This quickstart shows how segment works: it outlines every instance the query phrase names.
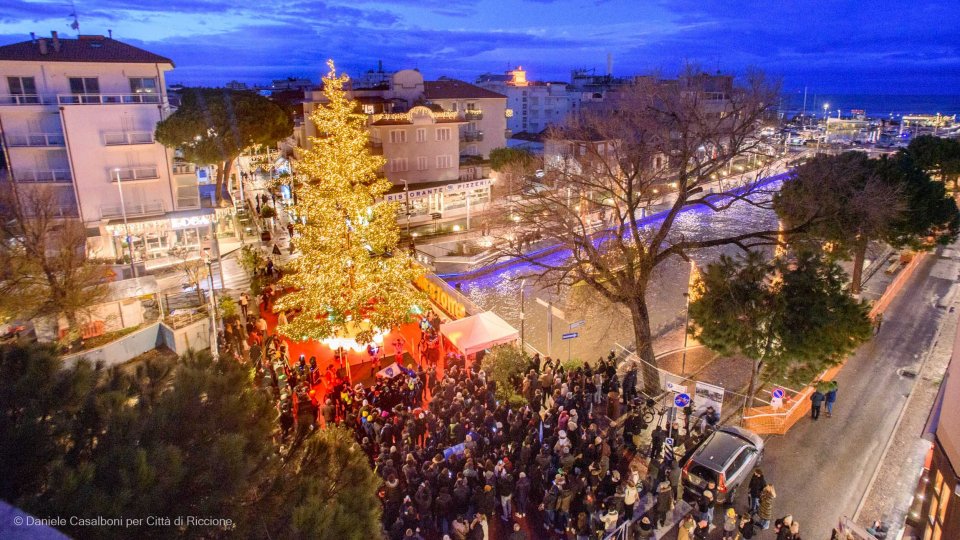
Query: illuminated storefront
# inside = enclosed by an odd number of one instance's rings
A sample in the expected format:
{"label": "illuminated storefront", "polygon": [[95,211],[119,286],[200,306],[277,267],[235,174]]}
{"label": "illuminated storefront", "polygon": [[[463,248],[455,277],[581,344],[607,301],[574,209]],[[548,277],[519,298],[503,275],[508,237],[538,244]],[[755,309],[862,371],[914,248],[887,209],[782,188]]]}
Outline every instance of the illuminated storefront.
{"label": "illuminated storefront", "polygon": [[491,196],[492,178],[481,179],[436,185],[426,184],[410,184],[407,191],[402,191],[403,185],[399,186],[400,192],[395,189],[383,198],[388,202],[395,202],[400,204],[398,215],[402,223],[405,218],[407,210],[407,197],[409,193],[409,202],[410,222],[417,223],[432,220],[432,214],[439,214],[444,218],[460,216],[485,210]]}
{"label": "illuminated storefront", "polygon": [[[128,220],[126,227],[122,220],[113,220],[103,227],[106,234],[112,237],[114,253],[118,263],[129,263],[130,251],[127,245],[127,234],[129,234],[134,261],[143,264],[146,270],[178,263],[178,259],[170,255],[171,250],[185,248],[187,252],[199,254],[202,247],[209,247],[211,242],[211,221],[215,213],[206,210],[205,213],[193,212],[183,212],[181,216],[150,219]],[[233,219],[220,219],[218,221],[230,224],[231,230]]]}

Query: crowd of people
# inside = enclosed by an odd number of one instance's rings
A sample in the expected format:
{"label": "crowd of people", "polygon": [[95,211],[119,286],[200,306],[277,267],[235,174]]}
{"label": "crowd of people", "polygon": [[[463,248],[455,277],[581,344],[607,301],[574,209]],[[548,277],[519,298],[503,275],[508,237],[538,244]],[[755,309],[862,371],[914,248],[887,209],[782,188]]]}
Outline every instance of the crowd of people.
{"label": "crowd of people", "polygon": [[[349,428],[383,482],[381,493],[385,535],[392,539],[437,539],[538,538],[597,539],[625,527],[631,538],[652,539],[658,527],[678,525],[678,540],[751,539],[770,528],[776,540],[801,540],[798,523],[790,516],[774,519],[776,491],[757,469],[749,484],[749,505],[741,511],[714,503],[715,484],[693,497],[682,486],[682,464],[719,422],[717,411],[707,410],[694,419],[690,407],[675,417],[661,413],[649,427],[640,410],[651,410],[650,403],[637,393],[636,368],[619,374],[614,355],[570,369],[556,360],[534,356],[524,374],[509,382],[519,396],[509,400],[498,399],[497,384],[481,368],[481,363],[453,353],[441,360],[437,345],[439,320],[431,314],[420,318],[421,338],[408,349],[405,339],[370,350],[372,371],[379,368],[390,347],[400,367],[366,385],[352,382],[343,359],[322,369],[314,357],[291,359],[286,343],[270,329],[264,317],[252,314],[248,300],[242,305],[246,326],[236,328],[233,335],[246,337],[238,347],[256,368],[256,381],[277,403],[280,448],[311,430],[337,424]],[[261,314],[268,312],[279,291],[270,285],[256,302]]]}

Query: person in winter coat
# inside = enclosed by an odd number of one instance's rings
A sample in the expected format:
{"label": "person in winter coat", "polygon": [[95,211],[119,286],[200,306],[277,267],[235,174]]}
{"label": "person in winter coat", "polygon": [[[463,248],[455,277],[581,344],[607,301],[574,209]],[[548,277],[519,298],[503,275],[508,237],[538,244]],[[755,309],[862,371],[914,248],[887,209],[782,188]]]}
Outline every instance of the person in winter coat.
{"label": "person in winter coat", "polygon": [[514,492],[514,500],[516,508],[517,516],[521,518],[525,517],[529,501],[529,497],[531,486],[531,482],[525,472],[520,472],[519,477],[515,485]]}
{"label": "person in winter coat", "polygon": [[634,539],[642,540],[650,540],[654,535],[654,527],[649,517],[643,516],[634,529],[635,533]]}
{"label": "person in winter coat", "polygon": [[478,487],[475,495],[474,504],[478,513],[490,516],[493,514],[495,506],[495,501],[492,485],[485,485],[481,488]]}
{"label": "person in winter coat", "polygon": [[613,532],[616,528],[618,524],[619,518],[619,514],[615,508],[610,508],[607,513],[603,515],[600,519],[604,526],[604,531],[608,534]]}
{"label": "person in winter coat", "polygon": [[697,509],[700,515],[700,520],[704,520],[711,524],[713,518],[713,514],[715,506],[715,502],[713,497],[713,493],[709,490],[705,490],[697,502]]}
{"label": "person in winter coat", "polygon": [[702,519],[697,523],[697,527],[695,528],[693,536],[694,540],[709,540],[710,535],[710,531],[709,524],[706,520]]}
{"label": "person in winter coat", "polygon": [[512,530],[513,532],[509,535],[508,540],[527,540],[527,535],[522,531],[519,523],[514,523]]}
{"label": "person in winter coat", "polygon": [[776,498],[776,492],[774,486],[771,484],[767,484],[761,493],[757,517],[758,525],[764,530],[769,529],[773,514],[773,505]]}
{"label": "person in winter coat", "polygon": [[811,406],[812,404],[811,413],[811,418],[816,421],[819,417],[822,404],[825,399],[825,395],[821,392],[819,390],[815,390],[813,394],[810,396]]}
{"label": "person in winter coat", "polygon": [[735,540],[738,530],[738,522],[736,512],[733,508],[728,508],[724,516],[723,527],[723,540]]}
{"label": "person in winter coat", "polygon": [[500,499],[502,511],[501,519],[504,521],[510,521],[513,513],[512,502],[513,493],[515,488],[513,477],[508,472],[499,478],[497,489]]}
{"label": "person in winter coat", "polygon": [[673,491],[670,484],[666,482],[660,484],[657,495],[657,522],[658,526],[662,526],[666,523],[667,517],[673,506]]}
{"label": "person in winter coat", "polygon": [[751,513],[756,513],[759,506],[760,496],[763,490],[766,486],[766,481],[760,468],[753,469],[754,470],[749,483],[749,504]]}
{"label": "person in winter coat", "polygon": [[454,522],[452,528],[452,536],[453,540],[466,540],[470,529],[470,524],[462,514]]}
{"label": "person in winter coat", "polygon": [[755,525],[752,518],[747,514],[745,513],[740,516],[740,521],[738,529],[741,540],[751,540],[755,534]]}
{"label": "person in winter coat", "polygon": [[791,540],[790,535],[790,529],[794,522],[792,515],[787,515],[782,518],[775,520],[773,529],[776,536],[776,540]]}
{"label": "person in winter coat", "polygon": [[838,388],[836,382],[834,382],[831,389],[827,392],[825,396],[826,411],[828,417],[832,417],[832,412],[833,406],[836,401]]}
{"label": "person in winter coat", "polygon": [[639,499],[639,491],[637,486],[632,480],[628,480],[625,487],[623,501],[626,519],[630,521],[633,517],[635,505]]}
{"label": "person in winter coat", "polygon": [[677,540],[692,540],[693,538],[694,531],[697,526],[696,520],[694,518],[692,513],[688,513],[681,521],[678,526]]}

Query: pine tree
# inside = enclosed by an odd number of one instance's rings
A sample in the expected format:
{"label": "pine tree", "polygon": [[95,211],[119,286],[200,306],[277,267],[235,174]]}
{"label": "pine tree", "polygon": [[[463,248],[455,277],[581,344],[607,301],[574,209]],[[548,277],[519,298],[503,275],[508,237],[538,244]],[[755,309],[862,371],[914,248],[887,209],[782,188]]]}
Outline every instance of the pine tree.
{"label": "pine tree", "polygon": [[330,73],[322,80],[327,103],[311,115],[320,136],[312,139],[313,148],[305,151],[299,169],[308,179],[298,196],[297,213],[303,219],[295,226],[301,236],[296,243],[302,255],[292,262],[290,270],[280,284],[293,290],[277,302],[277,310],[302,310],[280,332],[294,339],[322,339],[345,334],[353,335],[359,343],[370,342],[376,329],[389,329],[409,320],[412,307],[424,300],[409,284],[421,274],[407,254],[397,249],[399,230],[396,221],[398,205],[379,201],[392,184],[377,174],[385,160],[369,152],[366,119],[343,89],[349,77],[336,74],[333,62],[329,60]]}

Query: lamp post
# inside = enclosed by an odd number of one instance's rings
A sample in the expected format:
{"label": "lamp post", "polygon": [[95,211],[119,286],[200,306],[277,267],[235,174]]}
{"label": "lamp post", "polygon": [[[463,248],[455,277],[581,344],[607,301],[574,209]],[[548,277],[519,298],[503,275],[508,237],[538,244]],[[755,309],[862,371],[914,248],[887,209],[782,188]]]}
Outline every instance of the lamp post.
{"label": "lamp post", "polygon": [[522,279],[520,286],[520,328],[521,350],[522,350],[524,344],[525,328],[525,286],[526,280]]}
{"label": "lamp post", "polygon": [[129,252],[131,269],[134,278],[139,277],[134,259],[134,253],[132,247],[131,235],[130,235],[122,187],[122,182],[119,168],[115,168],[114,171],[115,172],[119,195],[122,217],[124,225],[124,231]]}
{"label": "lamp post", "polygon": [[400,181],[402,181],[404,185],[406,222],[406,233],[409,238],[410,236],[410,214],[411,216],[410,207],[410,203],[408,185],[408,183],[406,179]]}
{"label": "lamp post", "polygon": [[209,314],[211,330],[211,344],[210,346],[212,358],[216,363],[219,359],[218,336],[216,317],[216,304],[212,268],[212,258],[207,250],[204,250],[202,254],[203,260],[208,268],[208,280],[210,291],[210,305]]}

